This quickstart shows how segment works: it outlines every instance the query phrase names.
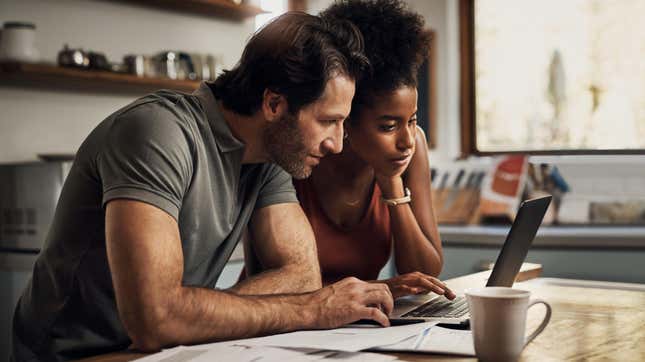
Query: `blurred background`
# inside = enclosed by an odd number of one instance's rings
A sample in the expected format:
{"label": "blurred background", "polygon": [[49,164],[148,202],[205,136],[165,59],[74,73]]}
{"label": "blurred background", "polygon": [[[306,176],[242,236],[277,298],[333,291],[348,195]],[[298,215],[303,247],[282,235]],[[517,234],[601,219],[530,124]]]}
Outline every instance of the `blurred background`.
{"label": "blurred background", "polygon": [[[433,35],[429,59],[419,73],[419,121],[429,138],[434,206],[446,255],[443,279],[487,269],[497,255],[521,200],[547,194],[554,194],[554,201],[526,261],[541,264],[544,277],[613,282],[609,287],[635,287],[624,283],[645,283],[645,131],[645,26],[640,19],[645,12],[645,2],[638,0],[546,0],[537,2],[501,0],[407,0],[410,7],[423,15]],[[90,131],[109,114],[142,95],[163,87],[190,92],[203,80],[209,80],[236,63],[249,36],[271,18],[291,9],[315,14],[331,4],[332,0],[168,0],[160,1],[56,0],[0,0],[0,281],[0,360],[6,356],[12,310],[27,280],[48,228],[62,184],[77,148]],[[236,251],[217,286],[233,285],[242,266],[242,250]],[[381,276],[393,275],[394,268],[389,262]]]}

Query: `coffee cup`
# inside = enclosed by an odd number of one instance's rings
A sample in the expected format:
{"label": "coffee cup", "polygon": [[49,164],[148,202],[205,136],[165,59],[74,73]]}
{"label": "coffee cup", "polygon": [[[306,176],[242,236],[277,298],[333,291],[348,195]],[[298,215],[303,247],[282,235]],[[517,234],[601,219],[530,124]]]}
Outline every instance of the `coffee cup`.
{"label": "coffee cup", "polygon": [[[476,354],[480,361],[516,361],[525,346],[545,329],[551,317],[551,306],[545,301],[538,299],[530,300],[530,292],[506,287],[486,287],[466,290],[465,294],[469,305],[471,327]],[[546,308],[546,314],[538,328],[526,338],[525,329],[528,308],[537,304],[544,304]]]}

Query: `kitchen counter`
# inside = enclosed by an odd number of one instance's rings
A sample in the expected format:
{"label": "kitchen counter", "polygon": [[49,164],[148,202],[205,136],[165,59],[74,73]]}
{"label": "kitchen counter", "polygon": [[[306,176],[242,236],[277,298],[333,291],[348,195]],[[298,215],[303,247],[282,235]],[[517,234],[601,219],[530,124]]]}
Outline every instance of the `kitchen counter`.
{"label": "kitchen counter", "polygon": [[[604,248],[645,249],[645,226],[544,226],[540,228],[533,244],[533,248]],[[443,245],[456,245],[502,246],[511,226],[485,226],[469,225],[465,226],[441,225],[439,229]]]}

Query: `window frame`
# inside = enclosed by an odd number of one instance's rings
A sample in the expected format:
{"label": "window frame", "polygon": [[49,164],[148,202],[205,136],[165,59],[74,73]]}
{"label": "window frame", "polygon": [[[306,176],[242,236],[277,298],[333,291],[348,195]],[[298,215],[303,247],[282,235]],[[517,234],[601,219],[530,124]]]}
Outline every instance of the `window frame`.
{"label": "window frame", "polygon": [[[435,48],[437,43],[436,38],[436,32],[430,28],[426,28],[426,30],[430,35],[428,47],[427,61],[423,62],[421,66],[428,66],[425,70],[427,75],[427,82],[425,85],[427,91],[424,101],[427,107],[425,114],[419,116],[423,117],[425,127],[422,127],[426,134],[426,141],[429,149],[435,149],[437,146],[437,139],[436,135],[437,125],[436,119],[437,109],[436,95],[437,91],[436,84],[436,52]],[[423,97],[423,94],[418,94],[419,98]]]}
{"label": "window frame", "polygon": [[460,70],[460,158],[466,158],[470,156],[489,156],[507,154],[550,155],[634,155],[645,154],[645,149],[575,149],[541,150],[481,151],[477,148],[476,125],[476,90],[475,67],[475,0],[459,0],[459,28]]}

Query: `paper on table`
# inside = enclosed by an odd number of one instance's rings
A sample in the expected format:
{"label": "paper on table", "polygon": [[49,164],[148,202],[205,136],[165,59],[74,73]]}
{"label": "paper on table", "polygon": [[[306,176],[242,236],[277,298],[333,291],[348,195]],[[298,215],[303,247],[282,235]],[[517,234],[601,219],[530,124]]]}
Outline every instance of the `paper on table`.
{"label": "paper on table", "polygon": [[203,344],[189,347],[182,346],[170,349],[136,360],[138,362],[209,362],[213,361],[224,362],[262,362],[277,361],[284,362],[332,360],[341,360],[345,362],[370,360],[372,362],[388,362],[397,360],[396,357],[380,354],[370,353],[330,351],[310,349],[295,349],[260,346],[220,345],[215,346],[211,345],[207,350]]}
{"label": "paper on table", "polygon": [[475,356],[472,332],[468,331],[451,329],[434,326],[427,329],[418,335],[395,344],[374,348],[371,350],[386,351],[407,351],[431,353],[451,354],[469,356]]}
{"label": "paper on table", "polygon": [[[261,346],[251,347],[254,348],[262,349],[269,348],[273,348],[286,349],[294,351],[300,351],[301,353],[306,354],[310,357],[316,357],[316,359],[311,359],[316,361],[323,360],[329,361],[338,360],[343,362],[352,361],[357,361],[384,362],[397,361],[398,357],[382,354],[366,352],[346,352],[342,351],[320,350],[301,348],[266,347]],[[299,361],[304,360],[301,358],[296,360]]]}
{"label": "paper on table", "polygon": [[173,348],[164,350],[160,352],[153,354],[149,355],[145,357],[134,360],[134,361],[139,362],[184,362],[196,357],[205,352],[207,350],[193,349],[188,347],[180,346]]}
{"label": "paper on table", "polygon": [[354,352],[332,351],[319,351],[326,354],[323,360],[336,360],[344,362],[350,361],[362,362],[366,361],[375,362],[385,362],[396,361],[400,360],[397,357],[384,354],[373,353],[365,352]]}
{"label": "paper on table", "polygon": [[301,331],[274,335],[263,337],[244,339],[194,346],[186,348],[203,348],[208,349],[219,346],[228,345],[263,346],[268,346],[294,348],[308,348],[318,350],[332,350],[350,352],[356,352],[373,347],[394,344],[412,336],[416,336],[431,326],[435,325],[435,322],[422,323],[391,327],[386,328],[370,326],[358,327],[348,327],[326,330]]}
{"label": "paper on table", "polygon": [[274,347],[256,346],[240,346],[234,345],[232,346],[223,346],[213,347],[207,350],[195,358],[190,360],[190,362],[210,362],[214,361],[223,362],[258,362],[279,361],[283,362],[300,361],[317,361],[325,357],[323,356],[318,356],[302,351],[278,348]]}
{"label": "paper on table", "polygon": [[347,327],[328,330],[302,331],[236,341],[236,344],[273,346],[282,347],[323,349],[351,352],[355,352],[378,346],[384,346],[396,343],[412,336],[418,335],[428,328],[436,324],[435,322],[422,323],[391,327],[386,328],[378,327]]}
{"label": "paper on table", "polygon": [[283,362],[296,361],[317,361],[325,358],[325,355],[311,355],[305,351],[292,350],[265,346],[254,347],[234,345],[218,345],[212,344],[210,345],[181,346],[174,348],[165,350],[161,352],[136,360],[136,362],[201,362],[205,361],[210,362],[214,361],[223,362],[256,362],[279,361]]}

